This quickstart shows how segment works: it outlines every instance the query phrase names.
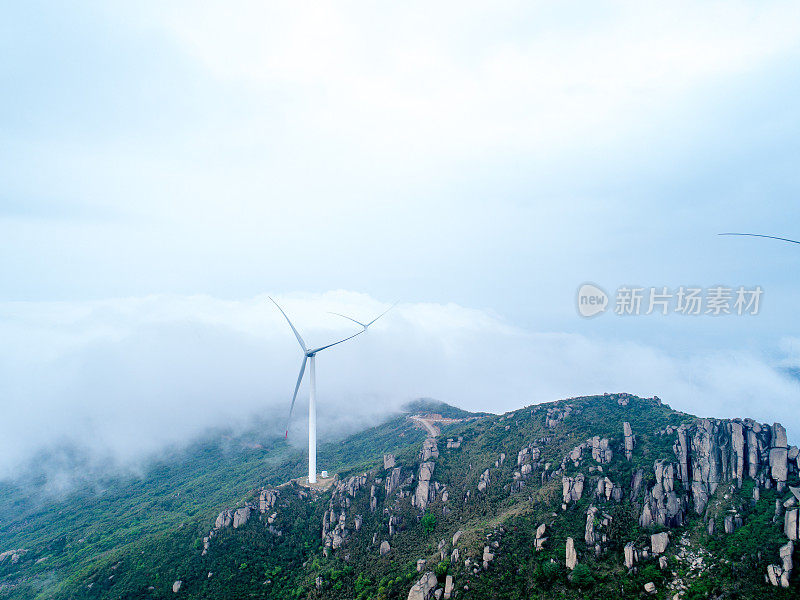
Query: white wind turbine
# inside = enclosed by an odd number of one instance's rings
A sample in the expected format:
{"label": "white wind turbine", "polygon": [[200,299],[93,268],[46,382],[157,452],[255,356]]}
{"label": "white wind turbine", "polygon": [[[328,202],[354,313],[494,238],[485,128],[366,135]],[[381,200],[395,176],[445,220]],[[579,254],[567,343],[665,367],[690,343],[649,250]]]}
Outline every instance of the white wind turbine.
{"label": "white wind turbine", "polygon": [[[360,331],[341,340],[316,348],[308,348],[303,339],[286,314],[273,298],[269,297],[286,319],[298,341],[304,354],[290,407],[289,417],[290,421],[300,385],[304,375],[307,361],[309,365],[309,459],[308,480],[310,484],[316,483],[316,392],[315,359],[316,353],[349,340],[363,333],[368,325],[374,323],[381,315],[372,321]],[[285,437],[288,438],[288,420]]]}

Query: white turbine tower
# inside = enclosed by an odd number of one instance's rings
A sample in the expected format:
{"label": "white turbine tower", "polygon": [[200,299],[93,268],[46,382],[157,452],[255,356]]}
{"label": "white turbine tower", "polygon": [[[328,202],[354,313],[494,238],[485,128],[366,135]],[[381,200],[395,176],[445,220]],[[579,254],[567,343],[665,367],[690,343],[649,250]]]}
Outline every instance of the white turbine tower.
{"label": "white turbine tower", "polygon": [[[307,361],[309,365],[309,459],[308,480],[310,484],[316,483],[316,392],[315,359],[316,353],[349,340],[363,333],[368,325],[374,323],[377,318],[372,321],[360,331],[343,339],[321,347],[313,348],[308,348],[303,339],[286,314],[273,298],[269,297],[286,319],[298,341],[304,354],[290,407],[289,417],[290,421],[300,385],[304,375]],[[288,438],[288,420],[285,437]]]}

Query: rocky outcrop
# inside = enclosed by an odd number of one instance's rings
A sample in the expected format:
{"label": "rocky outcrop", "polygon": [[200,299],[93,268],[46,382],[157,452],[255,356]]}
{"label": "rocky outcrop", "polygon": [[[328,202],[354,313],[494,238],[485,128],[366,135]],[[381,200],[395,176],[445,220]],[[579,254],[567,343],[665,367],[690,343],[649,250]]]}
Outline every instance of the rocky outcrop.
{"label": "rocky outcrop", "polygon": [[401,469],[398,467],[392,469],[391,473],[387,474],[385,482],[385,492],[387,498],[399,487],[400,483]]}
{"label": "rocky outcrop", "polygon": [[570,416],[574,410],[572,405],[567,405],[563,407],[556,407],[548,408],[545,420],[545,426],[549,428],[554,428],[562,421]]}
{"label": "rocky outcrop", "polygon": [[573,570],[577,564],[577,555],[575,547],[573,538],[569,537],[566,540],[565,554],[565,558],[566,566],[569,570]]}
{"label": "rocky outcrop", "polygon": [[494,558],[494,554],[490,551],[490,547],[488,545],[484,547],[482,558],[483,568],[488,570],[489,565]]}
{"label": "rocky outcrop", "polygon": [[391,549],[389,542],[387,540],[383,540],[380,545],[379,549],[379,553],[382,557],[383,556],[389,553]]}
{"label": "rocky outcrop", "polygon": [[452,598],[454,587],[453,579],[452,575],[447,575],[445,581],[444,594],[443,596],[444,600],[449,600]]}
{"label": "rocky outcrop", "polygon": [[709,499],[714,493],[721,482],[733,480],[741,481],[746,475],[768,488],[774,485],[780,492],[784,489],[789,476],[797,467],[789,458],[790,451],[795,456],[795,449],[788,447],[785,430],[778,422],[771,426],[759,424],[750,419],[727,421],[701,419],[694,423],[681,425],[675,430],[676,436],[674,451],[678,461],[679,475],[684,487],[690,490],[695,511],[699,514],[703,514]]}
{"label": "rocky outcrop", "polygon": [[250,517],[251,511],[249,505],[238,509],[234,512],[232,524],[234,529],[235,529],[246,524]]}
{"label": "rocky outcrop", "polygon": [[781,565],[769,565],[767,568],[767,573],[765,578],[767,582],[776,587],[788,588],[790,583],[790,579],[793,568],[793,560],[792,556],[794,551],[794,543],[790,541],[779,549],[779,556],[781,561]]}
{"label": "rocky outcrop", "polygon": [[624,547],[624,561],[626,568],[631,569],[634,565],[639,559],[639,554],[635,547],[634,542],[628,542]]}
{"label": "rocky outcrop", "polygon": [[666,531],[661,533],[651,535],[651,550],[653,555],[658,555],[664,553],[669,543],[669,535]]}
{"label": "rocky outcrop", "polygon": [[427,438],[423,443],[420,453],[420,458],[423,462],[431,459],[432,458],[438,458],[439,456],[438,448],[437,443],[435,438]]}
{"label": "rocky outcrop", "polygon": [[601,477],[598,481],[595,495],[598,500],[604,500],[609,501],[613,498],[616,503],[622,500],[622,489],[613,483],[610,478],[606,476],[607,477]]}
{"label": "rocky outcrop", "polygon": [[394,454],[384,454],[383,458],[384,470],[387,470],[395,467],[395,458]]}
{"label": "rocky outcrop", "polygon": [[674,468],[672,464],[660,460],[655,462],[654,467],[656,482],[644,500],[642,513],[640,517],[639,522],[642,527],[649,527],[655,524],[670,527],[675,527],[683,525],[685,521],[686,505],[686,499],[675,492],[674,485]]}
{"label": "rocky outcrop", "polygon": [[631,460],[635,442],[631,426],[629,422],[624,422],[623,425],[624,449],[626,460]]}
{"label": "rocky outcrop", "polygon": [[785,511],[784,516],[784,533],[790,541],[797,541],[800,537],[800,520],[798,517],[798,508],[793,508]]}
{"label": "rocky outcrop", "polygon": [[180,591],[183,582],[181,580],[177,580],[172,584],[172,589],[173,593],[177,593]]}
{"label": "rocky outcrop", "polygon": [[562,495],[564,504],[568,504],[571,502],[580,500],[582,496],[585,478],[584,474],[580,473],[573,478],[566,476],[562,477]]}
{"label": "rocky outcrop", "polygon": [[545,536],[546,528],[546,524],[542,523],[536,529],[534,545],[536,551],[539,551],[543,549],[544,545],[548,538]]}
{"label": "rocky outcrop", "polygon": [[788,475],[788,447],[786,434],[785,430],[781,424],[775,423],[772,428],[770,444],[769,461],[771,476],[776,483],[778,491],[784,491]]}
{"label": "rocky outcrop", "polygon": [[275,505],[280,493],[279,490],[265,488],[260,491],[259,498],[259,512],[262,514],[269,512]]}
{"label": "rocky outcrop", "polygon": [[452,438],[448,438],[446,446],[447,449],[460,449],[464,437],[460,436],[456,439]]}
{"label": "rocky outcrop", "polygon": [[613,457],[613,453],[609,446],[610,446],[609,440],[606,438],[601,438],[597,435],[590,439],[591,445],[592,458],[599,463],[604,464],[610,463]]}
{"label": "rocky outcrop", "polygon": [[597,507],[591,506],[587,510],[585,529],[585,541],[587,545],[592,545],[596,542],[595,523],[598,511]]}
{"label": "rocky outcrop", "polygon": [[480,476],[478,481],[477,488],[479,492],[485,492],[488,487],[490,483],[490,476],[489,469],[486,469]]}
{"label": "rocky outcrop", "polygon": [[20,560],[22,556],[29,551],[21,548],[19,549],[10,550],[0,553],[0,564],[1,564],[7,561],[11,564],[16,564]]}
{"label": "rocky outcrop", "polygon": [[414,585],[409,592],[408,596],[408,600],[430,600],[437,585],[437,579],[434,573],[428,570]]}
{"label": "rocky outcrop", "polygon": [[424,462],[419,466],[418,483],[414,496],[412,500],[412,504],[419,509],[424,511],[428,504],[430,496],[431,485],[430,484],[436,463],[430,462]]}
{"label": "rocky outcrop", "polygon": [[218,516],[216,520],[213,528],[218,530],[227,527],[231,525],[233,520],[233,511],[229,509],[221,512]]}

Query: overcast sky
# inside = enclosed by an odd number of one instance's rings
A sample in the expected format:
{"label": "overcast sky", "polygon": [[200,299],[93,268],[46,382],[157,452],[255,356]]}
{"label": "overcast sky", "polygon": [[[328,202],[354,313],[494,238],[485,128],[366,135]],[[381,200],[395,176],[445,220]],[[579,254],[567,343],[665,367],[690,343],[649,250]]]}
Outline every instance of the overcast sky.
{"label": "overcast sky", "polygon": [[[368,316],[399,299],[398,312],[368,339],[320,364],[322,394],[325,369],[369,359],[357,382],[329,371],[331,403],[378,397],[392,403],[414,395],[435,396],[471,408],[498,411],[578,393],[618,391],[653,394],[692,413],[783,420],[798,442],[800,388],[790,369],[799,365],[800,246],[765,240],[717,237],[721,231],[748,231],[800,238],[800,104],[800,7],[796,2],[646,3],[541,2],[432,3],[96,2],[8,4],[0,23],[0,325],[3,335],[0,396],[4,422],[21,433],[3,441],[0,454],[22,457],[27,449],[62,436],[82,437],[107,428],[109,446],[129,435],[131,446],[155,447],[267,404],[286,401],[299,363],[292,340],[264,303],[264,293],[278,294],[320,338],[345,332],[346,325],[321,325],[316,316],[339,306]],[[758,286],[765,290],[757,316],[577,316],[575,290],[588,280],[613,293],[619,286]],[[204,411],[184,414],[201,397]],[[153,436],[133,435],[150,424]]]}

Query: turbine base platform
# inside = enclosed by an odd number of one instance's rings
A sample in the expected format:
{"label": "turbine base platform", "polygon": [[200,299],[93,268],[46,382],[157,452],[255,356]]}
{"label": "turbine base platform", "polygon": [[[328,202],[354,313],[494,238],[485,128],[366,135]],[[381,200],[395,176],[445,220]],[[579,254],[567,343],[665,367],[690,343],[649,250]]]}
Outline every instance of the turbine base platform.
{"label": "turbine base platform", "polygon": [[319,491],[324,491],[330,488],[338,479],[338,475],[332,474],[325,478],[320,475],[317,476],[317,483],[309,484],[307,475],[306,476],[292,480],[302,487],[310,488]]}

